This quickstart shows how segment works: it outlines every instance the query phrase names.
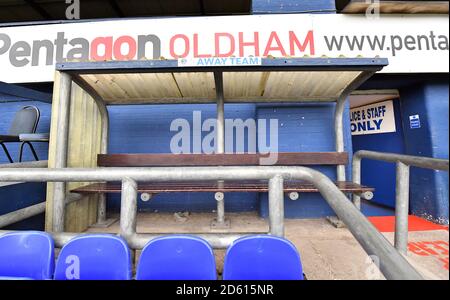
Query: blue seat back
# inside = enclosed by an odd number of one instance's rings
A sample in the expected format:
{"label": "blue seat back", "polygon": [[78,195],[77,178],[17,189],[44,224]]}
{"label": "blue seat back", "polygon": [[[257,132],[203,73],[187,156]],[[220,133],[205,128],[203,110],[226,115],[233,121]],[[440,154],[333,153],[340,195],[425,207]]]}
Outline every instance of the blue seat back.
{"label": "blue seat back", "polygon": [[116,236],[104,234],[91,234],[77,237],[73,239],[63,247],[57,261],[54,279],[58,280],[130,280],[132,277],[131,253],[126,242],[121,238]]}
{"label": "blue seat back", "polygon": [[43,280],[47,280],[53,278],[54,264],[54,242],[49,234],[42,232],[15,232],[5,234],[0,237],[0,277],[9,278]]}
{"label": "blue seat back", "polygon": [[157,238],[151,241],[146,245],[142,252],[138,265],[136,279],[139,280],[217,280],[215,259],[213,251],[210,245],[204,240],[197,237],[182,235],[174,235]]}
{"label": "blue seat back", "polygon": [[225,257],[223,277],[224,280],[303,280],[303,271],[299,253],[291,242],[281,238],[265,235],[259,235],[241,238],[235,241],[228,249]]}

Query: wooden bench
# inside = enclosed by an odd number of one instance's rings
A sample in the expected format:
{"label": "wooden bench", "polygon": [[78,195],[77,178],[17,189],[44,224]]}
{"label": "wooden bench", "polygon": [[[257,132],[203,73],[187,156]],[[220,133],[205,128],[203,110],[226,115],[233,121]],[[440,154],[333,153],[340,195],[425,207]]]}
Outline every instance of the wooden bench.
{"label": "wooden bench", "polygon": [[[225,166],[256,166],[261,165],[261,158],[266,157],[261,154],[181,154],[177,155],[171,154],[105,154],[98,156],[98,166],[103,167],[148,167]],[[152,194],[182,192],[268,192],[268,181],[226,181],[218,185],[218,181],[186,181],[184,182],[147,182],[138,184],[138,192]],[[302,152],[300,153],[278,153],[277,166],[301,166],[324,165],[343,165],[348,164],[348,154],[335,152],[314,152],[310,153]],[[86,194],[109,193],[121,193],[121,183],[97,183],[77,188],[71,191],[77,193]],[[312,184],[302,181],[290,180],[285,182],[284,192],[313,193],[319,191]],[[360,194],[375,191],[371,188],[349,182],[336,182],[337,187],[344,193],[356,193]]]}

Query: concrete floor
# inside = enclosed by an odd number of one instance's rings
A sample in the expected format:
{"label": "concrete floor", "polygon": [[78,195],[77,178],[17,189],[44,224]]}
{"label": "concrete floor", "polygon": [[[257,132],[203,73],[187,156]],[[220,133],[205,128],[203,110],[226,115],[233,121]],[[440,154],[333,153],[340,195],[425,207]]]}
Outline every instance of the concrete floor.
{"label": "concrete floor", "polygon": [[[306,277],[311,280],[350,280],[385,279],[378,269],[346,228],[336,228],[324,219],[289,219],[285,221],[286,231],[286,237],[295,244],[300,253]],[[138,215],[137,228],[138,233],[162,233],[160,234],[199,232],[237,232],[241,233],[252,232],[259,232],[263,233],[268,231],[267,221],[261,218],[255,213],[228,213],[227,217],[231,222],[231,227],[226,230],[211,230],[210,224],[215,215],[211,213],[194,213],[185,218],[166,213],[146,213]],[[449,279],[448,262],[448,249],[449,235],[448,230],[410,232],[408,260],[428,279]],[[222,272],[225,250],[215,250],[218,272]],[[107,229],[91,228],[88,232],[104,232],[117,233],[120,225],[116,222]],[[393,243],[393,233],[385,233],[386,238]],[[137,251],[137,260],[140,255]]]}

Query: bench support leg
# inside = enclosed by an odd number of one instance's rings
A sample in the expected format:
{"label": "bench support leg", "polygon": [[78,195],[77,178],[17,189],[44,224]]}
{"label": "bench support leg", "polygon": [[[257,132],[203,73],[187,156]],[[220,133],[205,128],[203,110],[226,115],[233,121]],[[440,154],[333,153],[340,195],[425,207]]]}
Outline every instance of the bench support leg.
{"label": "bench support leg", "polygon": [[[102,132],[101,135],[101,154],[108,154],[109,130],[109,113],[105,103],[101,97],[93,90],[89,89],[89,93],[94,100],[99,110],[101,117]],[[117,218],[113,218],[107,219],[106,194],[101,194],[98,199],[97,218],[97,223],[91,226],[95,228],[106,228],[110,226],[117,221]]]}
{"label": "bench support leg", "polygon": [[[224,100],[223,77],[223,72],[215,72],[214,74],[216,91],[217,111],[216,129],[217,137],[216,135],[217,150],[216,148],[217,153],[221,154],[225,153],[225,129],[224,106]],[[221,199],[217,199],[217,217],[211,224],[211,229],[228,229],[230,226],[230,222],[225,219],[225,200],[223,196]],[[223,180],[218,182],[219,186],[223,184]]]}
{"label": "bench support leg", "polygon": [[96,228],[107,228],[119,220],[116,218],[107,218],[106,215],[106,194],[103,193],[99,195],[98,205],[99,205],[97,212],[97,223],[94,224],[89,227]]}
{"label": "bench support leg", "polygon": [[[223,192],[217,192],[215,195],[215,199],[217,202],[217,218],[212,221],[211,224],[211,229],[229,229],[231,225],[230,220],[226,220],[225,217],[224,198],[225,196]],[[221,184],[223,187],[223,181],[219,181],[218,184],[220,188]]]}

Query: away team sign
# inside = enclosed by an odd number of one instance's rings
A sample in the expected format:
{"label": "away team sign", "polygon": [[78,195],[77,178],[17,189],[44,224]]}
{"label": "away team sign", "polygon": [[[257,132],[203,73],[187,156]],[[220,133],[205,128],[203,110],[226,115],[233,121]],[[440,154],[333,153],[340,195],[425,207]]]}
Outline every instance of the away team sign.
{"label": "away team sign", "polygon": [[182,18],[162,18],[131,20],[119,20],[34,26],[0,27],[0,81],[11,82],[40,82],[53,80],[55,62],[63,62],[68,60],[97,61],[113,60],[176,59],[187,64],[198,63],[209,63],[232,65],[239,63],[257,64],[256,61],[239,61],[238,58],[325,56],[332,57],[346,56],[387,57],[391,63],[383,72],[448,72],[448,59],[449,40],[448,16],[382,16],[379,20],[368,19],[364,16],[334,15],[303,15],[271,15]]}
{"label": "away team sign", "polygon": [[262,59],[259,57],[204,57],[204,58],[200,57],[198,58],[194,58],[190,59],[186,58],[178,58],[178,67],[195,67],[216,66],[220,66],[224,67],[229,66],[257,66],[262,65]]}

